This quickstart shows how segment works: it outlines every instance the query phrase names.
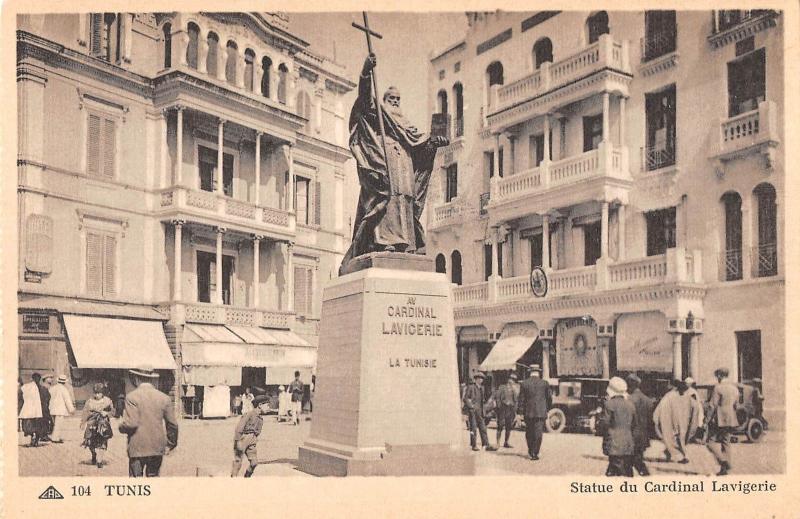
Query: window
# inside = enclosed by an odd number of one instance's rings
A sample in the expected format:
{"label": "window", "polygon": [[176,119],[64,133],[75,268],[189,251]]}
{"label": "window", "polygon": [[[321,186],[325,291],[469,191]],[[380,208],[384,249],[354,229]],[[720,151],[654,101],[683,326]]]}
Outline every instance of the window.
{"label": "window", "polygon": [[598,148],[603,137],[602,133],[603,129],[602,113],[595,116],[587,116],[583,117],[583,136],[584,138],[583,151],[587,152]]}
{"label": "window", "polygon": [[488,66],[486,71],[487,91],[486,89],[487,101],[487,106],[491,107],[494,103],[492,86],[504,84],[503,69],[502,63],[495,61]]}
{"label": "window", "polygon": [[543,62],[553,62],[553,49],[551,40],[548,38],[542,38],[535,43],[533,47],[533,53],[534,67],[537,71]]}
{"label": "window", "polygon": [[115,60],[119,62],[120,56],[120,40],[119,23],[117,17],[114,13],[92,13],[90,16],[90,36],[89,34],[90,53],[94,56],[104,59],[110,62]]}
{"label": "window", "polygon": [[188,23],[188,31],[189,40],[186,51],[186,60],[189,67],[196,70],[198,67],[198,47],[200,28],[192,22]]}
{"label": "window", "polygon": [[[216,172],[218,164],[218,151],[209,147],[198,145],[198,160],[200,176],[200,186],[201,190],[212,192],[215,190],[216,176]],[[232,154],[223,152],[223,170],[222,175],[223,187],[223,191],[226,196],[233,197],[234,156]]]}
{"label": "window", "polygon": [[[164,48],[164,68],[170,68],[171,66],[172,37],[171,32],[171,25],[168,23],[162,27],[163,34]],[[191,36],[190,38],[190,44],[191,42]],[[188,53],[188,47],[187,49],[187,55]]]}
{"label": "window", "polygon": [[236,84],[236,78],[238,63],[238,48],[236,43],[232,40],[227,42],[226,47],[226,55],[225,76],[227,83],[234,85]]}
{"label": "window", "polygon": [[262,96],[266,97],[270,97],[270,78],[271,72],[272,62],[270,58],[265,56],[262,60],[262,77],[261,82],[260,89]]}
{"label": "window", "polygon": [[449,202],[458,196],[458,173],[457,164],[453,164],[448,166],[446,170],[446,189],[445,198],[446,202]]}
{"label": "window", "polygon": [[288,77],[288,69],[285,64],[281,63],[278,68],[278,77],[277,96],[279,103],[286,104],[287,85]]}
{"label": "window", "polygon": [[644,152],[643,163],[645,171],[651,171],[675,164],[676,150],[676,93],[675,86],[673,85],[666,89],[655,93],[645,94],[646,110],[647,144]]}
{"label": "window", "polygon": [[584,265],[588,266],[596,264],[601,255],[601,223],[598,221],[583,226],[584,240]]}
{"label": "window", "polygon": [[491,151],[487,152],[484,152],[484,170],[487,174],[490,179],[494,176],[494,153]]}
{"label": "window", "polygon": [[755,276],[762,277],[777,275],[777,216],[776,193],[774,187],[769,184],[764,183],[758,185],[753,192],[757,200],[758,218],[757,226],[758,232],[758,244],[753,253],[753,267]]}
{"label": "window", "polygon": [[761,336],[760,330],[751,330],[749,331],[741,331],[735,332],[737,347],[737,358],[739,381],[752,380],[755,378],[762,378]]}
{"label": "window", "polygon": [[530,264],[531,268],[543,266],[543,237],[542,233],[532,235],[529,239],[530,247]]}
{"label": "window", "polygon": [[587,18],[587,39],[589,44],[597,42],[601,34],[607,34],[610,32],[608,15],[605,11],[601,11]]}
{"label": "window", "polygon": [[[197,277],[197,294],[198,302],[215,303],[218,288],[216,284],[216,274],[217,270],[216,257],[216,253],[204,251],[197,251],[196,261]],[[221,300],[223,305],[231,305],[233,300],[232,288],[233,284],[232,282],[235,270],[235,257],[228,255],[222,255],[222,275]]]}
{"label": "window", "polygon": [[445,70],[443,69],[441,69],[438,74],[438,76],[439,80],[443,80],[445,77]]}
{"label": "window", "polygon": [[724,206],[725,218],[725,249],[722,254],[722,279],[726,281],[737,280],[742,279],[742,214],[741,207],[742,201],[740,195],[734,192],[723,194],[722,201]]}
{"label": "window", "polygon": [[765,52],[763,48],[750,53],[735,61],[728,63],[728,81],[729,117],[733,117],[742,113],[757,109],[759,103],[765,100],[766,89],[765,66]]}
{"label": "window", "polygon": [[207,39],[208,48],[206,64],[206,69],[208,74],[213,77],[217,77],[218,71],[217,72],[218,64],[219,38],[215,33],[209,32]]}
{"label": "window", "polygon": [[117,238],[116,234],[104,232],[97,230],[87,230],[86,237],[86,292],[89,296],[104,297],[114,297],[117,293],[116,285],[117,271]]}
{"label": "window", "polygon": [[501,178],[505,175],[503,173],[504,171],[504,149],[501,145],[498,150],[498,173]]}
{"label": "window", "polygon": [[309,317],[313,314],[314,280],[314,271],[313,267],[302,265],[296,265],[294,268],[294,309],[297,315]]}
{"label": "window", "polygon": [[244,57],[245,58],[244,83],[246,90],[253,92],[255,87],[254,82],[254,66],[255,54],[252,49],[246,49]]}
{"label": "window", "polygon": [[448,114],[448,105],[447,92],[443,89],[438,92],[437,97],[437,105],[438,113],[444,114]]}
{"label": "window", "polygon": [[647,256],[664,254],[668,248],[674,248],[676,245],[676,208],[673,207],[664,209],[652,211],[645,213],[647,228]]}
{"label": "window", "polygon": [[492,272],[492,244],[484,244],[484,269],[485,275],[484,277],[487,282],[491,276]]}
{"label": "window", "polygon": [[676,36],[677,32],[676,17],[676,11],[654,11],[645,11],[645,36],[643,40],[642,59],[645,62],[675,51],[676,49]]}
{"label": "window", "polygon": [[35,272],[41,274],[48,274],[52,272],[53,256],[53,219],[48,216],[37,214],[29,214],[26,220],[25,261],[25,267],[27,272]]}
{"label": "window", "polygon": [[446,258],[442,253],[438,253],[435,259],[435,271],[438,273],[446,273]]}
{"label": "window", "polygon": [[458,250],[454,250],[451,255],[451,282],[458,285],[462,285],[462,261],[460,252]]}
{"label": "window", "polygon": [[[529,136],[529,167],[531,168],[538,167],[544,159],[544,134],[539,134]],[[552,132],[551,130],[549,141],[549,155],[552,160]]]}
{"label": "window", "polygon": [[770,13],[770,10],[720,10],[718,13],[718,31],[724,31],[737,25],[749,19],[758,17]]}
{"label": "window", "polygon": [[86,144],[87,142],[86,161],[86,174],[93,177],[114,178],[115,174],[116,144],[116,118],[102,113],[89,110],[88,114]]}
{"label": "window", "polygon": [[298,92],[296,99],[296,114],[306,119],[304,129],[307,133],[312,125],[312,109],[310,95],[306,92],[302,90]]}
{"label": "window", "polygon": [[464,118],[463,87],[461,83],[456,83],[453,87],[453,94],[455,105],[455,137],[461,137],[464,133]]}

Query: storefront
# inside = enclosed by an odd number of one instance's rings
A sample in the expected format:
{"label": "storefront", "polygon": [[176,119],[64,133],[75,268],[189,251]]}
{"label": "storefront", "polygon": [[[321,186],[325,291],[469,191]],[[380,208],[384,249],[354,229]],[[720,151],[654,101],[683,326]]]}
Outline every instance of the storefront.
{"label": "storefront", "polygon": [[312,383],[312,372],[316,365],[317,349],[291,331],[229,325],[185,324],[181,343],[182,365],[182,382],[184,390],[184,412],[208,418],[229,416],[232,412],[233,397],[242,393],[248,387],[268,394],[277,393],[278,386],[290,384],[294,378],[294,371],[300,371],[301,380],[306,386]]}
{"label": "storefront", "polygon": [[[542,345],[538,340],[539,330],[533,322],[520,322],[505,325],[499,339],[479,367],[480,371],[489,372],[501,371],[506,372],[517,372],[522,368],[531,364],[537,364],[542,365],[545,359],[542,353]],[[504,380],[506,376],[500,376],[499,380]],[[525,376],[524,370],[519,375]]]}

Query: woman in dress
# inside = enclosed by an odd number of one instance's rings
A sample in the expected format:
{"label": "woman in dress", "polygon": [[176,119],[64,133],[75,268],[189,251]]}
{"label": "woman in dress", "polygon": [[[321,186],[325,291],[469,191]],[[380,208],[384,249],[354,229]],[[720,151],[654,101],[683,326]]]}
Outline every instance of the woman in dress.
{"label": "woman in dress", "polygon": [[94,396],[85,403],[81,427],[85,427],[83,446],[88,447],[92,455],[91,462],[99,468],[102,468],[104,453],[107,448],[108,439],[113,435],[109,418],[113,410],[113,403],[104,393],[104,386],[100,382],[93,385]]}

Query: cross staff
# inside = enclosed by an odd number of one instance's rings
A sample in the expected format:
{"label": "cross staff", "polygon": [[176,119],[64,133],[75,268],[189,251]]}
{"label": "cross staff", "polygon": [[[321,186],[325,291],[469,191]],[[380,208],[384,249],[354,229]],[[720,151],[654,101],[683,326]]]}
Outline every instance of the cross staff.
{"label": "cross staff", "polygon": [[[380,102],[377,96],[377,81],[374,66],[370,71],[372,83],[372,90],[376,105],[382,146],[390,187],[391,185],[391,176],[389,173],[389,168],[388,157],[385,145],[385,136],[384,123],[382,115],[382,110]],[[364,32],[365,33],[369,53],[373,54],[371,35],[382,40],[382,35],[370,29],[368,23],[367,12],[362,12],[364,22],[363,26],[352,21],[352,26]]]}

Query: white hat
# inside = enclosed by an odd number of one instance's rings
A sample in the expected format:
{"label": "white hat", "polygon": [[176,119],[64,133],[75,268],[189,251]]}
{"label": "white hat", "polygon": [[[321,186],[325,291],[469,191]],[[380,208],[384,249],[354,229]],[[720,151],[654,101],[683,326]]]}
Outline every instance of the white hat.
{"label": "white hat", "polygon": [[617,377],[612,377],[609,381],[606,393],[611,397],[620,395],[624,395],[627,391],[627,384],[623,378]]}

